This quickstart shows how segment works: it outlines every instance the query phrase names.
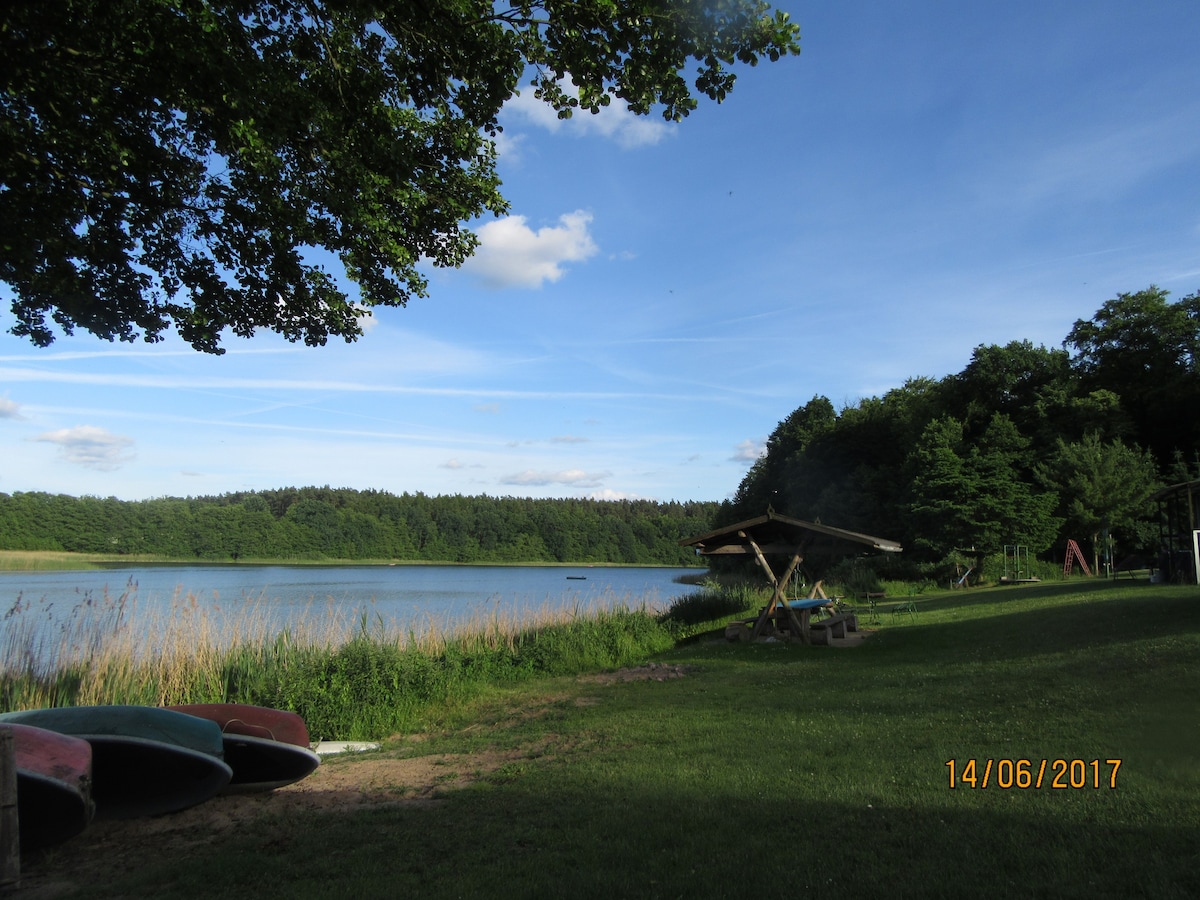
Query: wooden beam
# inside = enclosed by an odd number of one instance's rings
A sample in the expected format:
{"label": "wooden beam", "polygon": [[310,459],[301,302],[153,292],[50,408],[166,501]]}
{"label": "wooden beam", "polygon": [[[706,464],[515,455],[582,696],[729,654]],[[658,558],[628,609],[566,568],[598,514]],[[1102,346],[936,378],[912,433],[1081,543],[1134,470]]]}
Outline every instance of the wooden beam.
{"label": "wooden beam", "polygon": [[20,852],[16,764],[15,759],[15,739],[11,728],[0,726],[0,888],[17,888],[20,883]]}
{"label": "wooden beam", "polygon": [[[746,544],[736,543],[728,543],[705,547],[701,546],[700,551],[702,555],[744,555],[756,552]],[[760,544],[758,550],[764,555],[780,556],[790,554],[794,551],[795,545],[782,542],[774,542],[776,543]]]}
{"label": "wooden beam", "polygon": [[766,573],[769,580],[773,586],[778,586],[778,580],[769,565],[762,551],[757,543],[750,537],[743,533],[739,533],[739,537],[744,538],[752,549],[755,555],[758,565],[762,567]]}
{"label": "wooden beam", "polygon": [[[798,639],[805,644],[809,643],[808,624],[808,610],[803,610],[798,613],[784,599],[784,604],[794,639]],[[797,547],[786,571],[777,590],[781,600],[795,571],[803,560],[802,547]]]}
{"label": "wooden beam", "polygon": [[747,541],[755,554],[757,563],[763,568],[774,588],[772,599],[760,615],[754,627],[752,638],[760,637],[766,622],[770,621],[771,616],[774,611],[779,593],[779,583],[757,543],[750,537],[743,532],[739,532],[739,536]]}

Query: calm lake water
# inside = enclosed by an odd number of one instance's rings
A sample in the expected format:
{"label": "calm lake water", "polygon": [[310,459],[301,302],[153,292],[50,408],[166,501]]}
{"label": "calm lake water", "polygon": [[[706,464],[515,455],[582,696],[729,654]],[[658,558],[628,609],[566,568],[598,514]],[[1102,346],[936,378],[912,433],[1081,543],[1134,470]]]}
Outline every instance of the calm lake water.
{"label": "calm lake water", "polygon": [[0,646],[11,649],[15,637],[22,646],[58,644],[66,631],[93,633],[97,626],[161,632],[165,622],[203,621],[206,634],[247,634],[301,626],[320,631],[330,626],[383,628],[403,634],[449,633],[466,626],[496,619],[509,623],[531,621],[546,611],[587,611],[619,605],[665,609],[676,598],[697,590],[674,579],[703,572],[697,569],[626,567],[429,566],[209,566],[156,566],[80,571],[0,572]]}

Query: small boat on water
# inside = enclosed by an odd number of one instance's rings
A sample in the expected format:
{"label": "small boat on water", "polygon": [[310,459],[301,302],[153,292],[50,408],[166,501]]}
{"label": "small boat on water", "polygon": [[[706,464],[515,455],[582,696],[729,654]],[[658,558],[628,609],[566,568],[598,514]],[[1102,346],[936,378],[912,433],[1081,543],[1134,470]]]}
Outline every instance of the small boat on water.
{"label": "small boat on water", "polygon": [[8,723],[3,726],[12,732],[16,770],[19,835],[22,847],[44,847],[60,843],[82,832],[92,819],[94,808],[91,797],[92,781],[92,747],[86,740],[28,725]]}
{"label": "small boat on water", "polygon": [[309,735],[303,718],[294,712],[243,704],[193,704],[172,706],[167,708],[214,722],[222,731],[225,761],[234,772],[230,784],[224,789],[228,792],[266,791],[299,781],[313,772],[320,765],[320,758],[310,747]]}
{"label": "small boat on water", "polygon": [[184,809],[210,799],[230,782],[233,770],[223,761],[223,743],[220,728],[211,721],[156,707],[117,705],[53,708],[0,714],[0,724],[25,724],[81,738],[90,743],[92,754],[92,792],[97,818],[129,818],[158,815]]}
{"label": "small boat on water", "polygon": [[567,580],[587,580],[587,576],[573,575],[566,576]]}

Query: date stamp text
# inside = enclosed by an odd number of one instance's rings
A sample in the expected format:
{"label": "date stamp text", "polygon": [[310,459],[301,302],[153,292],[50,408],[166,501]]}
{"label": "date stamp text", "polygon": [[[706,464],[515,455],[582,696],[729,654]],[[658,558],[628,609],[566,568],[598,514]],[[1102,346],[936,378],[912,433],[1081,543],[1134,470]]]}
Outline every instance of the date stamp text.
{"label": "date stamp text", "polygon": [[969,788],[1024,789],[1040,789],[1044,787],[1061,790],[1080,789],[1116,789],[1117,775],[1122,763],[1121,759],[1091,760],[1081,759],[981,759],[949,759],[945,764],[948,770],[950,789]]}

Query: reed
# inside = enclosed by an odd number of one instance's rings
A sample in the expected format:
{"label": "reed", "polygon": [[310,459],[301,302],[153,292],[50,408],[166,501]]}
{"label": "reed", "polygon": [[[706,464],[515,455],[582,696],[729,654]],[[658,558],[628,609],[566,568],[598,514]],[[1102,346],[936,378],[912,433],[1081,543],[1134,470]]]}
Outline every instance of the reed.
{"label": "reed", "polygon": [[586,609],[557,607],[549,603],[532,612],[498,608],[448,626],[429,619],[423,628],[403,631],[380,616],[315,601],[283,624],[265,596],[224,602],[178,591],[168,609],[142,610],[132,583],[121,594],[86,595],[63,615],[50,603],[19,598],[4,618],[0,650],[0,705],[6,710],[73,705],[241,702],[292,709],[305,717],[315,737],[371,740],[414,726],[437,707],[475,695],[484,685],[526,678],[539,673],[559,674],[626,665],[670,646],[673,638],[659,620],[660,611],[611,594]]}
{"label": "reed", "polygon": [[125,565],[141,562],[163,562],[167,559],[151,554],[95,554],[56,550],[0,550],[0,571],[40,571],[85,570],[101,568],[104,563],[114,563]]}

